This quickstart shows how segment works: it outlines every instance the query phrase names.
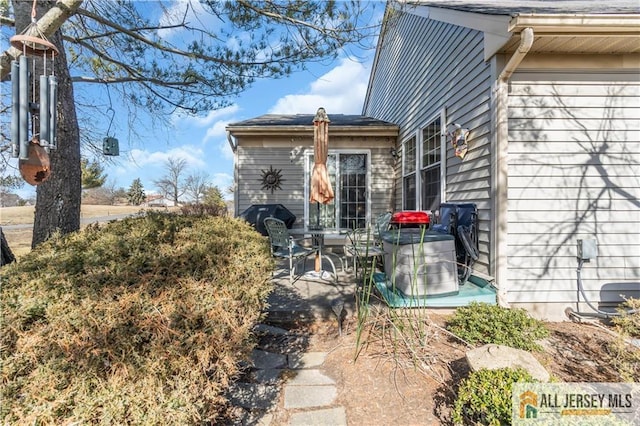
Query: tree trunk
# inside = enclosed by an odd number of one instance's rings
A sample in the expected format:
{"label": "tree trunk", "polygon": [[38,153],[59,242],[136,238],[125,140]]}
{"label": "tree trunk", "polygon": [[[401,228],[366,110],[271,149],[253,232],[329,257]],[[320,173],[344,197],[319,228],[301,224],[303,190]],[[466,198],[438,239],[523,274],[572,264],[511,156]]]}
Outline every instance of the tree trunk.
{"label": "tree trunk", "polygon": [[15,261],[15,257],[10,248],[1,227],[0,228],[0,251],[1,255],[0,262],[0,266],[3,266],[7,264],[11,263]]}
{"label": "tree trunk", "polygon": [[32,247],[46,240],[58,229],[63,235],[79,230],[80,223],[81,190],[80,143],[79,130],[75,107],[73,89],[60,32],[56,32],[51,40],[59,49],[60,53],[55,62],[55,70],[58,81],[58,96],[57,149],[50,152],[51,168],[51,178],[37,187],[37,192]]}
{"label": "tree trunk", "polygon": [[[32,248],[46,240],[56,231],[66,234],[79,230],[80,224],[81,186],[80,147],[79,131],[74,100],[73,89],[63,44],[61,32],[57,30],[48,40],[58,47],[60,53],[55,59],[54,69],[58,80],[57,133],[57,150],[50,151],[51,175],[48,180],[37,187],[37,192],[32,242]],[[31,21],[31,11],[32,1],[13,1],[16,21],[16,33],[22,32]],[[36,18],[43,16],[55,3],[55,1],[37,1]]]}

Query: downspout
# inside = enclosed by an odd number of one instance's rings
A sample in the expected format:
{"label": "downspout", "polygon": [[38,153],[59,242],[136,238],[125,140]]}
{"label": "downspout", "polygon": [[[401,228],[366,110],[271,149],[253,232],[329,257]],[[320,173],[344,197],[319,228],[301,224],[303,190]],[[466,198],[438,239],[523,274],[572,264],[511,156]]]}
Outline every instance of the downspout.
{"label": "downspout", "polygon": [[511,77],[531,48],[534,40],[534,32],[532,28],[526,28],[520,33],[521,39],[520,44],[499,75],[495,83],[494,93],[496,105],[495,111],[496,117],[496,150],[493,170],[495,194],[494,201],[494,219],[492,229],[495,240],[494,250],[495,254],[495,278],[499,288],[498,293],[498,303],[502,306],[508,306],[507,295],[509,284],[507,275],[508,271],[508,248],[507,244],[508,234],[508,108],[508,84]]}
{"label": "downspout", "polygon": [[232,135],[230,131],[227,131],[227,140],[231,148],[234,155],[234,175],[233,190],[234,188],[233,196],[234,200],[233,201],[234,209],[233,216],[236,217],[239,215],[239,208],[238,185],[238,178],[239,180],[238,171],[238,155],[237,150],[238,144],[237,140]]}

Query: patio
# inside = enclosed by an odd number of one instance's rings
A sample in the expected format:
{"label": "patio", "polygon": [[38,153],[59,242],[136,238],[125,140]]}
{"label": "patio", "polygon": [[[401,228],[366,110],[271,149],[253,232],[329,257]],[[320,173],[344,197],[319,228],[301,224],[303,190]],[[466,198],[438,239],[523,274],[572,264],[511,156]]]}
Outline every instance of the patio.
{"label": "patio", "polygon": [[[336,263],[338,274],[337,283],[332,280],[316,279],[313,273],[314,268],[313,259],[309,259],[304,263],[305,273],[292,283],[289,282],[288,262],[284,260],[278,262],[274,275],[274,290],[268,298],[268,315],[270,321],[279,322],[326,320],[336,318],[335,309],[342,303],[344,310],[343,317],[352,316],[356,310],[356,291],[358,279],[347,261],[345,264],[346,270]],[[391,290],[387,287],[384,273],[375,272],[372,285],[367,287],[375,289],[369,298],[369,304],[385,310],[390,306],[394,308],[434,308],[446,310],[461,306],[465,306],[474,301],[496,304],[496,292],[489,279],[474,275],[463,285],[455,295],[412,298]],[[343,255],[338,249],[334,249],[333,257]],[[329,270],[329,264],[323,263],[323,270]]]}

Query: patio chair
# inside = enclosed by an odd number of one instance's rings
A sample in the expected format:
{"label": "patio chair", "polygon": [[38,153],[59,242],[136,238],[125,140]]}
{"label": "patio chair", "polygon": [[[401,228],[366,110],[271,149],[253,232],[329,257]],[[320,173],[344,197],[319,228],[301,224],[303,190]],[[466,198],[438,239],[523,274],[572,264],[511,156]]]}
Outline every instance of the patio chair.
{"label": "patio chair", "polygon": [[264,218],[264,225],[269,237],[272,256],[276,258],[285,259],[289,259],[289,279],[290,283],[294,283],[295,269],[300,262],[305,262],[307,257],[316,253],[316,249],[302,246],[296,240],[291,237],[284,221],[272,217]]}
{"label": "patio chair", "polygon": [[384,256],[384,252],[381,247],[377,244],[372,231],[370,228],[359,228],[351,231],[347,234],[347,238],[344,250],[346,256],[352,258],[353,264],[353,268],[357,278],[359,269],[362,269],[365,273],[375,266],[382,268],[382,264]]}
{"label": "patio chair", "polygon": [[377,243],[381,246],[381,234],[389,230],[390,223],[392,216],[392,212],[386,212],[378,215],[375,220],[374,237]]}
{"label": "patio chair", "polygon": [[455,243],[459,280],[461,285],[467,281],[471,274],[473,267],[479,256],[478,233],[478,217],[477,206],[472,203],[443,203],[440,207],[440,223],[433,226],[434,231],[451,234],[455,237]]}

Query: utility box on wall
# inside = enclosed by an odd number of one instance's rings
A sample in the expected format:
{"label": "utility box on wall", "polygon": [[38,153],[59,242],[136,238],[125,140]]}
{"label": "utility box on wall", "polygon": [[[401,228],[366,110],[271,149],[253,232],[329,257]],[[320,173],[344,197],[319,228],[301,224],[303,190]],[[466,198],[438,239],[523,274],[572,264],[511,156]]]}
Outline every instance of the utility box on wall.
{"label": "utility box on wall", "polygon": [[597,257],[597,243],[595,239],[577,239],[577,253],[578,251],[577,257],[582,260],[588,261]]}

